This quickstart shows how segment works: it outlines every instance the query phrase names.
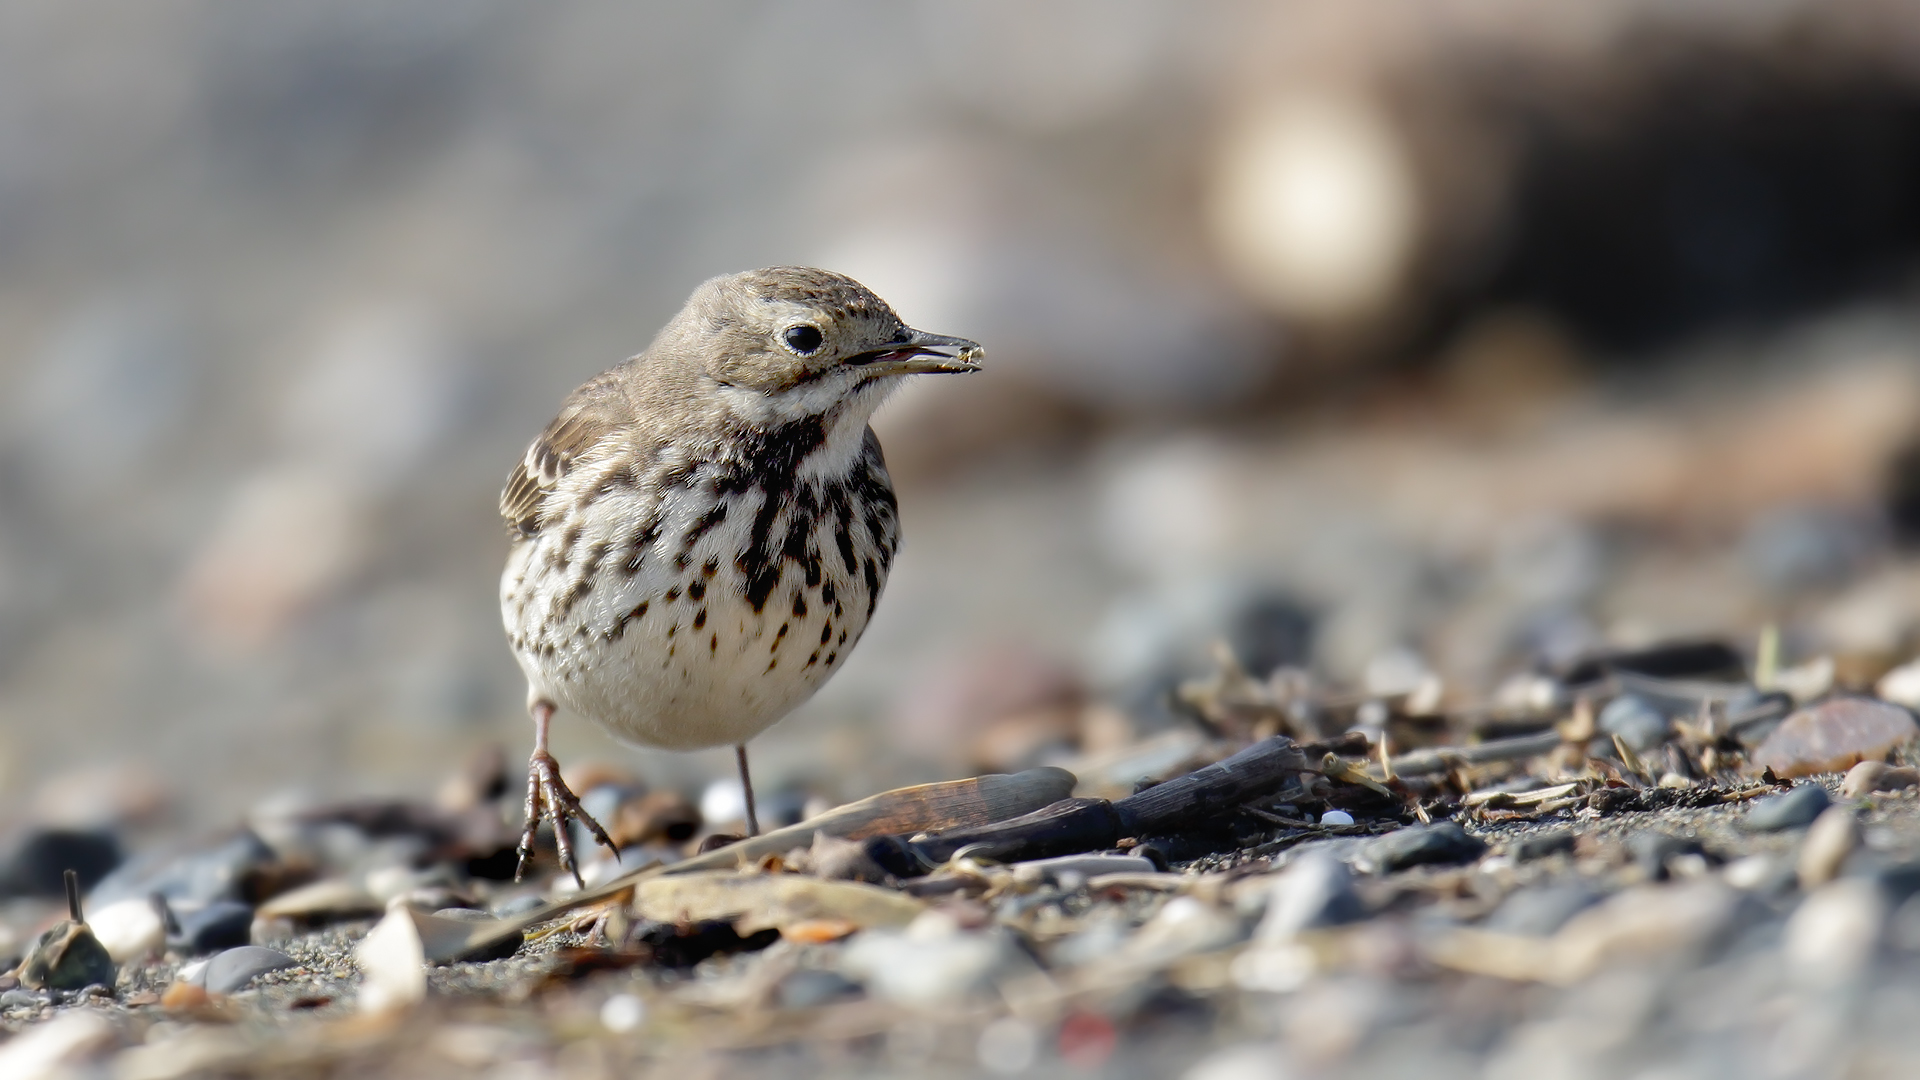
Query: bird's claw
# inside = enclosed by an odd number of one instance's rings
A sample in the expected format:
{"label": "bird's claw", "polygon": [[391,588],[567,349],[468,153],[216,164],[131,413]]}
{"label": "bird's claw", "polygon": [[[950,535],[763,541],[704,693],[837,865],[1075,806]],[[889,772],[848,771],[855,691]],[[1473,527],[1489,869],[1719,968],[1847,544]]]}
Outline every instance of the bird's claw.
{"label": "bird's claw", "polygon": [[617,848],[601,825],[583,809],[577,797],[563,782],[557,761],[544,750],[536,750],[530,758],[525,813],[526,823],[518,849],[514,881],[520,881],[528,864],[535,856],[534,847],[538,827],[543,819],[551,821],[562,868],[573,875],[577,883],[584,889],[584,880],[575,861],[567,823],[570,818],[583,823],[598,842],[617,854]]}

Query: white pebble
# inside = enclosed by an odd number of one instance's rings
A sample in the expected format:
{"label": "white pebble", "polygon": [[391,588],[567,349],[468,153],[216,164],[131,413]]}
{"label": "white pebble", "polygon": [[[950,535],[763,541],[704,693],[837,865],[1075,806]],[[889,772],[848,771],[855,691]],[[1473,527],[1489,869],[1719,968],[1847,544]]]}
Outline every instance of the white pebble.
{"label": "white pebble", "polygon": [[88,913],[87,924],[116,963],[124,964],[142,957],[164,945],[164,928],[159,915],[150,901],[137,898],[117,902]]}
{"label": "white pebble", "polygon": [[1322,815],[1320,821],[1321,825],[1352,825],[1355,821],[1351,814],[1340,810],[1330,810]]}
{"label": "white pebble", "polygon": [[1886,900],[1878,884],[1865,878],[1849,878],[1830,883],[1810,894],[1788,920],[1783,947],[1789,962],[1802,973],[1823,984],[1847,981],[1858,975],[1873,959],[1887,919]]}
{"label": "white pebble", "polygon": [[700,811],[703,819],[712,826],[745,821],[746,805],[743,787],[737,779],[724,779],[711,782],[703,792],[700,801]]}
{"label": "white pebble", "polygon": [[620,993],[608,998],[600,1010],[599,1017],[601,1022],[609,1031],[622,1034],[635,1030],[645,1021],[647,1008],[644,1001],[632,994]]}
{"label": "white pebble", "polygon": [[980,1065],[989,1072],[1000,1075],[1010,1075],[1026,1072],[1037,1059],[1040,1039],[1039,1033],[1032,1024],[1013,1017],[1004,1017],[987,1024],[979,1036],[976,1051]]}

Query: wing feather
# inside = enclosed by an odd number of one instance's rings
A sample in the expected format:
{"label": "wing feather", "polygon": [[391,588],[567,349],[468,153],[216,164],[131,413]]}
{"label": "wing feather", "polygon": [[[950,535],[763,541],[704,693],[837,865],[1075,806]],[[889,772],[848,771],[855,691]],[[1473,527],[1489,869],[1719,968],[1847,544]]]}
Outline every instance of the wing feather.
{"label": "wing feather", "polygon": [[523,537],[535,536],[544,523],[547,498],[573,465],[610,439],[630,429],[634,419],[630,404],[613,371],[587,382],[567,398],[558,415],[532,443],[509,477],[500,499],[500,512],[510,527]]}

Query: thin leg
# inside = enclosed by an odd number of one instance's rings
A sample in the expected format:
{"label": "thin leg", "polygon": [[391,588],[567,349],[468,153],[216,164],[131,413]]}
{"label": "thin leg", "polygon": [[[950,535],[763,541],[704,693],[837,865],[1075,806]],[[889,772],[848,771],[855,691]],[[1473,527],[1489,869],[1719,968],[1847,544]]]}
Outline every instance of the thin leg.
{"label": "thin leg", "polygon": [[535,745],[529,761],[528,784],[525,808],[526,823],[518,850],[515,880],[520,880],[527,865],[534,857],[534,845],[539,825],[543,818],[551,822],[562,866],[584,889],[584,882],[575,861],[567,824],[569,817],[581,821],[599,842],[617,853],[617,849],[601,825],[583,810],[577,798],[562,781],[558,764],[548,751],[548,732],[556,707],[545,701],[534,703],[531,712],[535,727]]}
{"label": "thin leg", "polygon": [[753,788],[750,776],[746,745],[736,744],[736,754],[744,795],[748,836],[755,836],[759,834]]}

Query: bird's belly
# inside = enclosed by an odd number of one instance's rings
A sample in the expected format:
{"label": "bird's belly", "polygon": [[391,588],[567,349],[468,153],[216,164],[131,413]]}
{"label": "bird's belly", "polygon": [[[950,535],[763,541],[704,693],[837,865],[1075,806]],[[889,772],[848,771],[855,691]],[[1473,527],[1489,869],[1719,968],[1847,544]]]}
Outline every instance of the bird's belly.
{"label": "bird's belly", "polygon": [[[745,742],[804,702],[844,661],[869,620],[887,560],[878,560],[872,573],[860,544],[851,563],[838,554],[831,523],[798,523],[814,542],[779,546],[800,557],[776,556],[771,588],[767,564],[740,556],[752,539],[742,527],[728,528],[726,523],[752,521],[746,505],[686,545],[668,529],[632,570],[604,555],[590,571],[572,557],[555,560],[547,537],[516,550],[502,582],[503,611],[516,656],[528,676],[531,696],[584,716],[623,740],[664,748],[686,750]],[[615,543],[606,548],[616,559],[622,548]]]}

